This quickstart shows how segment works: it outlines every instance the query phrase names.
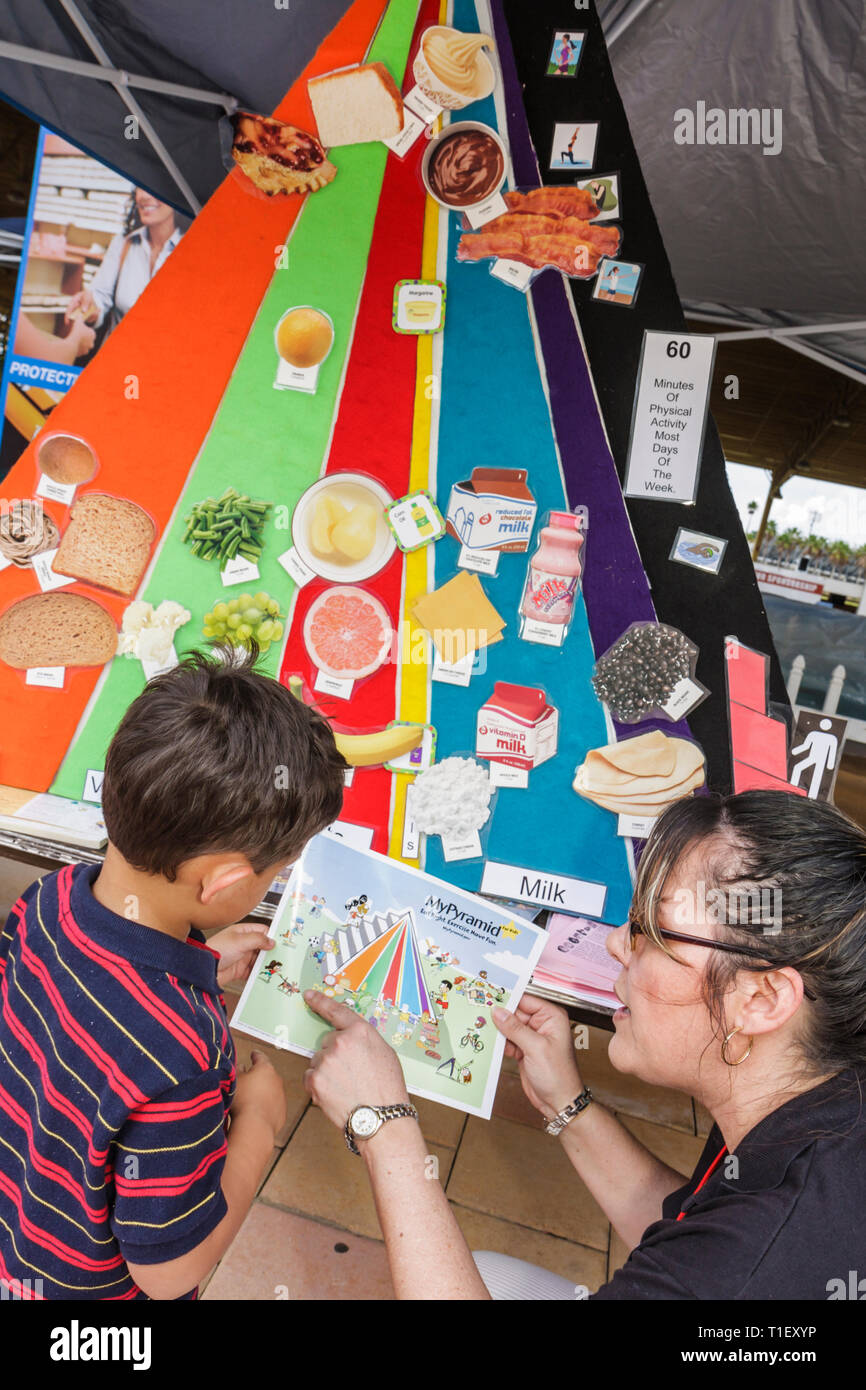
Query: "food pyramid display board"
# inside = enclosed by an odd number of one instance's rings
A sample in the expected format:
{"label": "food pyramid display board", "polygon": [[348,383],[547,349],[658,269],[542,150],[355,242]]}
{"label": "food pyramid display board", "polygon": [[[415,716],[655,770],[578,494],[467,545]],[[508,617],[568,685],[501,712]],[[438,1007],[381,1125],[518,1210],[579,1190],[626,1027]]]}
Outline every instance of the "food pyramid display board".
{"label": "food pyramid display board", "polygon": [[[6,504],[39,497],[75,573],[55,593],[80,597],[107,613],[118,630],[131,600],[190,614],[173,635],[175,654],[228,635],[256,635],[265,648],[261,667],[301,697],[317,704],[337,730],[364,738],[393,724],[428,730],[401,759],[399,728],[360,757],[347,786],[342,821],[361,828],[370,844],[468,890],[620,922],[631,896],[632,843],[612,812],[571,787],[589,750],[662,727],[667,735],[691,738],[684,721],[644,719],[638,727],[618,725],[592,690],[595,657],[632,623],[657,617],[611,455],[569,287],[595,278],[600,258],[615,251],[629,227],[594,218],[597,208],[569,181],[568,205],[550,204],[549,151],[534,151],[504,5],[455,0],[355,0],[273,116],[234,120],[236,163],[157,278],[51,418],[51,435],[68,434],[90,447],[97,471],[77,484],[45,489],[38,437],[5,480]],[[40,594],[46,577],[34,564],[8,564],[0,574],[0,698],[3,712],[0,783],[80,799],[129,703],[165,660],[121,653],[102,664],[74,665],[46,674],[46,620],[37,604],[15,630],[15,666],[8,662],[2,623],[15,603]],[[474,759],[481,710],[512,687],[546,701],[553,754],[505,766],[473,848],[417,830],[407,798],[418,771],[449,758]],[[580,566],[565,567],[567,621],[550,641],[542,621],[527,641],[525,585],[537,583],[530,565],[543,528],[575,524],[582,542]],[[439,108],[484,58],[495,75],[492,92],[441,111],[418,87],[430,27],[449,25],[467,37]],[[501,197],[473,223],[473,210],[444,201],[452,174],[460,184],[460,151],[430,153],[462,121],[496,163],[501,153]],[[327,158],[314,155],[309,191],[267,193],[239,171],[274,173],[273,140],[317,130]],[[535,504],[531,534],[518,546],[467,552],[465,528],[491,520],[489,495],[507,514],[522,488]],[[437,647],[433,620],[418,621],[424,601],[455,580],[439,607],[462,633],[481,617],[485,635],[468,665]],[[403,111],[399,153],[379,139],[327,142],[323,126],[388,121],[388,104]],[[308,79],[364,64],[348,107]],[[589,212],[566,261],[559,218]],[[68,610],[70,641],[92,610]],[[402,529],[389,504],[407,497]],[[563,572],[538,579],[560,594]],[[595,22],[586,41],[604,51]]]}

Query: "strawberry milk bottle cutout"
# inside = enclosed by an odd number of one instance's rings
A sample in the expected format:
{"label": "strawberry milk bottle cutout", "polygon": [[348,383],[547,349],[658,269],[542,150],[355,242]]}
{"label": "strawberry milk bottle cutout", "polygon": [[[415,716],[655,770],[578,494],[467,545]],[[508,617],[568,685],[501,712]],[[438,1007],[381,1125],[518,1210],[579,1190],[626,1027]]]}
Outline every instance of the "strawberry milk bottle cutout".
{"label": "strawberry milk bottle cutout", "polygon": [[580,552],[584,542],[582,515],[565,512],[552,512],[540,535],[538,547],[531,558],[521,606],[524,622],[521,635],[526,639],[560,645],[572,616],[582,568]]}

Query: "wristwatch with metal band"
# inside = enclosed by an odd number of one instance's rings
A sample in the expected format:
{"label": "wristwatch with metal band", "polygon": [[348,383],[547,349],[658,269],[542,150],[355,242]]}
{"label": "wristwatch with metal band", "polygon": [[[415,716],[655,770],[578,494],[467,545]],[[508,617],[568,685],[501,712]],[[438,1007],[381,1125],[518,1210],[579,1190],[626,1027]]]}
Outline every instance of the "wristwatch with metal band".
{"label": "wristwatch with metal band", "polygon": [[554,1136],[558,1136],[570,1121],[586,1109],[593,1099],[592,1093],[587,1086],[576,1099],[563,1108],[549,1121],[545,1125],[546,1132]]}
{"label": "wristwatch with metal band", "polygon": [[361,1105],[354,1108],[348,1117],[344,1132],[347,1146],[354,1155],[361,1155],[356,1140],[367,1140],[377,1133],[385,1121],[403,1117],[418,1119],[418,1112],[412,1104],[399,1103],[394,1105],[384,1106]]}

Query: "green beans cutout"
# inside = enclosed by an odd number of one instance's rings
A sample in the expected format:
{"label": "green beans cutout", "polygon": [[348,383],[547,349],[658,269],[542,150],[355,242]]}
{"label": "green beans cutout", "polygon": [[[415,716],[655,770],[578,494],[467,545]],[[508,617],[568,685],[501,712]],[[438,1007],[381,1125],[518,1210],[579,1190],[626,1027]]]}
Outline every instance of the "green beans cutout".
{"label": "green beans cutout", "polygon": [[250,560],[256,560],[261,556],[263,544],[263,531],[272,503],[253,499],[229,486],[218,499],[210,497],[195,505],[184,519],[186,524],[182,542],[190,546],[191,553],[205,560],[218,559],[221,571],[228,561],[239,554]]}

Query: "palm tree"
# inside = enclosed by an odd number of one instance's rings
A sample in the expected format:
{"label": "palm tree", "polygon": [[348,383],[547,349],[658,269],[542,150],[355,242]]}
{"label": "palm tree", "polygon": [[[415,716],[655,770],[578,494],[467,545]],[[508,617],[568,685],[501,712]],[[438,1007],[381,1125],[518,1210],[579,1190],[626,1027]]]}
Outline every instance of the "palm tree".
{"label": "palm tree", "polygon": [[755,500],[751,500],[747,506],[747,510],[750,520],[753,519],[754,515],[758,508],[759,503]]}
{"label": "palm tree", "polygon": [[866,578],[866,543],[859,545],[854,552],[854,561],[860,575]]}
{"label": "palm tree", "polygon": [[802,542],[802,536],[798,528],[792,527],[785,530],[781,535],[777,537],[777,547],[781,550],[784,560],[788,560],[795,550],[797,550]]}
{"label": "palm tree", "polygon": [[852,558],[852,551],[850,546],[845,542],[840,539],[831,543],[828,554],[831,562],[837,569],[842,569],[850,563]]}

